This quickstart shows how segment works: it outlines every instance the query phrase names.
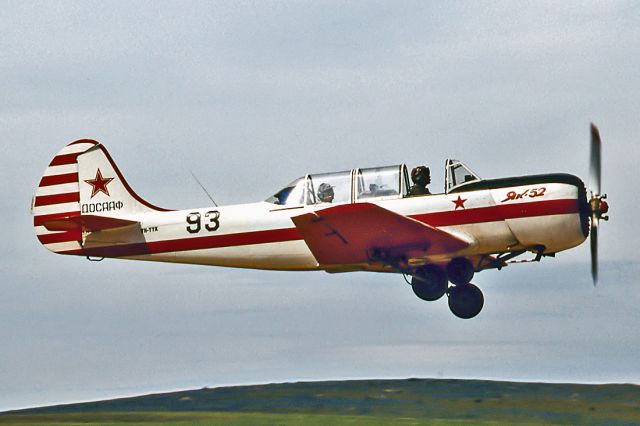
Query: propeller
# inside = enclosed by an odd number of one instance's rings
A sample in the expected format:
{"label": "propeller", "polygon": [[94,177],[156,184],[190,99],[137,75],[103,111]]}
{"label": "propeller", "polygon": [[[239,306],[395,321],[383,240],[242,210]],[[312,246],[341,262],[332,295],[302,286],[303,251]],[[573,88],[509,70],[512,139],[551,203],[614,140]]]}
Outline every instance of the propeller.
{"label": "propeller", "polygon": [[598,277],[598,229],[600,219],[607,221],[609,207],[605,199],[607,198],[606,194],[601,194],[601,140],[598,128],[591,122],[591,136],[590,165],[589,184],[591,195],[589,203],[591,214],[590,245],[591,251],[591,273],[594,286],[596,286]]}

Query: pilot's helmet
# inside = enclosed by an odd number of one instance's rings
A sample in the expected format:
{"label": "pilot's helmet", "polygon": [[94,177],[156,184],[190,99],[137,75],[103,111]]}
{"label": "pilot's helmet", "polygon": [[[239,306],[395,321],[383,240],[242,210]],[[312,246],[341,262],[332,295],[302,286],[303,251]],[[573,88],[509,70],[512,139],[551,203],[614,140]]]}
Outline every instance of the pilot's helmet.
{"label": "pilot's helmet", "polygon": [[330,202],[332,201],[334,197],[334,193],[333,186],[332,186],[327,183],[323,183],[319,185],[317,193],[318,199],[322,202]]}
{"label": "pilot's helmet", "polygon": [[416,184],[422,185],[426,185],[430,183],[430,169],[425,166],[418,166],[413,168],[411,173],[411,177],[412,181]]}

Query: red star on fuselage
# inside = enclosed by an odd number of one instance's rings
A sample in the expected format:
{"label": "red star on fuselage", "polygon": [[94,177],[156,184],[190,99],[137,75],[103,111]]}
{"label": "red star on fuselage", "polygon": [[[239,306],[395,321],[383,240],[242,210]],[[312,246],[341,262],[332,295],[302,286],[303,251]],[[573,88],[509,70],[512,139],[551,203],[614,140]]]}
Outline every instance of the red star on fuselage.
{"label": "red star on fuselage", "polygon": [[110,196],[108,191],[107,186],[114,178],[103,178],[103,177],[99,168],[96,173],[95,179],[83,180],[88,184],[92,186],[92,193],[90,198],[93,198],[98,192],[102,192],[108,196]]}
{"label": "red star on fuselage", "polygon": [[464,202],[468,201],[466,200],[468,199],[462,199],[459,194],[458,197],[456,200],[452,200],[452,201],[455,205],[455,210],[459,209],[457,208],[461,208],[465,209]]}

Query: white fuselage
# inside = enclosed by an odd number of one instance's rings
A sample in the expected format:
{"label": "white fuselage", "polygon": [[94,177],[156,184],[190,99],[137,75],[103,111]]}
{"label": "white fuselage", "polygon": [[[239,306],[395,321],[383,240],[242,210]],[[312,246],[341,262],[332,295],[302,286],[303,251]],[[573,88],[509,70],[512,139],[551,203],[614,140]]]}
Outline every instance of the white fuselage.
{"label": "white fuselage", "polygon": [[[85,234],[82,252],[74,251],[67,254],[76,254],[144,260],[278,270],[303,270],[326,269],[319,264],[291,220],[295,216],[332,206],[328,204],[289,207],[263,202],[246,204],[163,212],[150,212],[131,215],[127,218],[139,222],[141,226],[120,228]],[[555,253],[578,245],[586,239],[582,229],[578,201],[578,187],[567,183],[545,183],[395,199],[367,200],[388,210],[464,237],[472,243],[464,250],[435,258],[425,258],[425,262],[442,262],[455,256],[467,256],[543,248],[544,253]]]}

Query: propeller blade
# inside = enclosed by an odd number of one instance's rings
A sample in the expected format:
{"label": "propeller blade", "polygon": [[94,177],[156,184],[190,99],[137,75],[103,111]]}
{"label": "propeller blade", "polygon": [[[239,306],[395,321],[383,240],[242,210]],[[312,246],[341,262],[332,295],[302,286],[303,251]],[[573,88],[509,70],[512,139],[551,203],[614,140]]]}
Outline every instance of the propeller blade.
{"label": "propeller blade", "polygon": [[590,181],[589,186],[593,193],[599,195],[601,192],[601,141],[598,128],[591,122],[591,140],[590,163],[590,174],[589,179]]}
{"label": "propeller blade", "polygon": [[597,284],[598,276],[598,230],[599,220],[595,214],[593,214],[591,220],[590,240],[591,256],[591,272],[594,288]]}

